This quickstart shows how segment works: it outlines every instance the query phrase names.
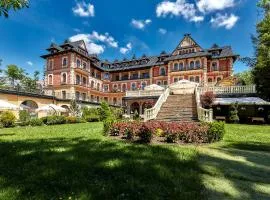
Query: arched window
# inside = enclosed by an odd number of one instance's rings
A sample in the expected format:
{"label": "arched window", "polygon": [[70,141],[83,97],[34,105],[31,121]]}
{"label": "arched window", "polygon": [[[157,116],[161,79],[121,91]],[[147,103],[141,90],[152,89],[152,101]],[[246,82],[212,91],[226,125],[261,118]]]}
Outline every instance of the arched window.
{"label": "arched window", "polygon": [[77,91],[75,94],[76,96],[76,100],[80,100],[80,92]]}
{"label": "arched window", "polygon": [[82,80],[82,81],[85,86],[87,84],[87,80],[84,76]]}
{"label": "arched window", "polygon": [[76,75],[76,84],[79,85],[80,85],[81,81],[80,79],[81,79],[79,75]]}
{"label": "arched window", "polygon": [[212,78],[208,78],[208,83],[212,83]]}
{"label": "arched window", "polygon": [[218,67],[217,62],[212,62],[212,71],[218,71]]}
{"label": "arched window", "polygon": [[221,77],[217,77],[217,82],[220,82],[222,80]]}
{"label": "arched window", "polygon": [[161,81],[157,81],[157,85],[161,86],[159,85],[161,85]]}
{"label": "arched window", "polygon": [[179,69],[179,65],[180,64],[176,63],[175,62],[173,70],[176,71],[180,70]]}
{"label": "arched window", "polygon": [[197,60],[195,64],[195,65],[198,70],[201,66],[201,64],[199,60]]}
{"label": "arched window", "polygon": [[199,83],[200,81],[200,77],[198,76],[195,77],[195,82]]}
{"label": "arched window", "polygon": [[182,71],[184,70],[184,64],[181,62],[179,65],[179,70]]}
{"label": "arched window", "polygon": [[48,77],[48,83],[49,85],[53,85],[53,77],[54,76],[50,75]]}
{"label": "arched window", "polygon": [[77,60],[77,67],[79,68],[81,65],[81,61],[79,60]]}
{"label": "arched window", "polygon": [[122,92],[126,92],[126,84],[123,84],[122,87]]}
{"label": "arched window", "polygon": [[192,76],[188,79],[192,82],[194,82],[194,77]]}
{"label": "arched window", "polygon": [[67,57],[63,58],[62,62],[62,66],[67,66],[67,58],[65,58]]}
{"label": "arched window", "polygon": [[178,82],[178,78],[176,76],[174,79],[174,83]]}
{"label": "arched window", "polygon": [[83,64],[83,69],[86,69],[87,65],[84,61]]}
{"label": "arched window", "polygon": [[160,76],[165,76],[166,75],[166,71],[164,67],[161,67],[160,70]]}
{"label": "arched window", "polygon": [[195,66],[194,61],[191,61],[190,64],[190,69],[193,70],[194,68],[194,64]]}
{"label": "arched window", "polygon": [[91,81],[91,88],[94,88],[94,81]]}
{"label": "arched window", "polygon": [[132,83],[132,89],[133,91],[136,90],[136,83]]}
{"label": "arched window", "polygon": [[62,83],[65,84],[67,83],[67,75],[68,74],[64,73],[62,75]]}

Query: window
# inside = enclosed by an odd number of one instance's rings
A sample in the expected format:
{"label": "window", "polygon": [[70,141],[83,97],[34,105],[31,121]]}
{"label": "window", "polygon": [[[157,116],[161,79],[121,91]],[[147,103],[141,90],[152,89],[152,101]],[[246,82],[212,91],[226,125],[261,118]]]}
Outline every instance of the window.
{"label": "window", "polygon": [[117,99],[115,98],[113,98],[113,104],[116,105],[117,103]]}
{"label": "window", "polygon": [[82,80],[83,84],[83,85],[87,85],[87,80],[84,76]]}
{"label": "window", "polygon": [[123,84],[122,87],[122,92],[126,92],[126,84]]}
{"label": "window", "polygon": [[100,83],[97,83],[97,90],[100,90]]}
{"label": "window", "polygon": [[166,75],[166,71],[164,67],[161,67],[160,70],[160,76],[165,76]]}
{"label": "window", "polygon": [[49,60],[48,65],[48,70],[52,70],[53,68],[53,60]]}
{"label": "window", "polygon": [[76,75],[76,84],[79,85],[80,85],[81,81],[81,77],[78,75]]}
{"label": "window", "polygon": [[181,63],[179,65],[179,70],[182,71],[184,70],[184,65],[185,64]]}
{"label": "window", "polygon": [[100,100],[100,97],[98,95],[97,97],[97,102],[101,101]]}
{"label": "window", "polygon": [[212,71],[218,71],[218,67],[217,62],[212,62]]}
{"label": "window", "polygon": [[108,92],[109,90],[109,89],[108,85],[103,85],[104,91],[104,92]]}
{"label": "window", "polygon": [[213,79],[212,81],[212,78],[208,78],[208,83],[212,83]]}
{"label": "window", "polygon": [[188,79],[192,82],[194,82],[194,77],[192,76]]}
{"label": "window", "polygon": [[174,78],[174,83],[178,82],[178,78]]}
{"label": "window", "polygon": [[81,61],[79,60],[77,60],[77,67],[79,68],[81,65]]}
{"label": "window", "polygon": [[65,56],[62,60],[62,66],[65,67],[67,66],[67,58]]}
{"label": "window", "polygon": [[94,100],[94,96],[92,95],[89,97],[91,98],[91,102],[95,101]]}
{"label": "window", "polygon": [[219,82],[223,79],[221,77],[217,77],[217,82]]}
{"label": "window", "polygon": [[195,77],[195,82],[199,83],[200,81],[200,77],[198,76]]}
{"label": "window", "polygon": [[190,64],[190,69],[193,70],[194,68],[194,64],[195,66],[194,61],[191,61]]}
{"label": "window", "polygon": [[83,69],[85,69],[86,71],[87,66],[86,62],[83,62]]}
{"label": "window", "polygon": [[94,81],[91,81],[91,88],[94,88]]}
{"label": "window", "polygon": [[82,93],[82,100],[85,101],[86,99],[86,93]]}
{"label": "window", "polygon": [[201,64],[199,60],[197,60],[195,64],[195,65],[198,70],[201,66]]}
{"label": "window", "polygon": [[146,86],[146,82],[143,82],[141,86],[142,86],[142,89],[143,91]]}
{"label": "window", "polygon": [[110,78],[110,77],[109,73],[104,73],[104,79],[106,79],[106,80]]}
{"label": "window", "polygon": [[166,85],[168,84],[167,81],[163,81],[163,85],[167,86]]}
{"label": "window", "polygon": [[132,83],[132,89],[133,91],[136,90],[136,83]]}
{"label": "window", "polygon": [[157,81],[157,85],[161,86],[159,85],[161,85],[161,81]]}
{"label": "window", "polygon": [[64,73],[62,75],[62,83],[65,84],[67,83],[67,75],[68,74]]}
{"label": "window", "polygon": [[76,100],[80,100],[80,94],[81,93],[77,92],[75,93],[76,99]]}
{"label": "window", "polygon": [[48,75],[48,85],[53,85],[53,75]]}
{"label": "window", "polygon": [[173,70],[176,71],[180,70],[179,69],[179,65],[180,64],[176,63],[175,62]]}
{"label": "window", "polygon": [[62,91],[62,99],[66,99],[66,91]]}

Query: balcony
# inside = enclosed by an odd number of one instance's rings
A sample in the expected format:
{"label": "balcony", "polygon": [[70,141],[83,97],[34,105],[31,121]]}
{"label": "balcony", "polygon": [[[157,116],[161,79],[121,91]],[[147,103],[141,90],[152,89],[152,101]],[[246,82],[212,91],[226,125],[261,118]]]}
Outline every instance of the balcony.
{"label": "balcony", "polygon": [[150,77],[150,75],[148,74],[144,75],[138,76],[131,76],[130,78],[126,76],[122,77],[122,79],[118,78],[113,78],[112,81],[125,81],[134,80],[145,79],[149,79]]}
{"label": "balcony", "polygon": [[146,97],[159,96],[165,92],[162,90],[139,90],[137,91],[127,91],[126,93],[126,97]]}

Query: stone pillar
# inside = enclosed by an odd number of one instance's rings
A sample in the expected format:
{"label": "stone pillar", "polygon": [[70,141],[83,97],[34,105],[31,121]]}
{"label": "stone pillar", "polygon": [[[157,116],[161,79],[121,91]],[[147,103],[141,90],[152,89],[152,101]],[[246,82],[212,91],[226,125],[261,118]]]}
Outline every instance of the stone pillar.
{"label": "stone pillar", "polygon": [[131,114],[131,110],[130,105],[131,107],[130,102],[127,101],[127,114],[130,115]]}
{"label": "stone pillar", "polygon": [[171,63],[173,62],[169,62],[168,64],[168,68],[167,72],[168,82],[167,80],[168,84],[169,86],[171,83],[170,79],[171,81],[170,71],[171,73]]}
{"label": "stone pillar", "polygon": [[139,106],[139,115],[140,115],[144,114],[142,112],[142,103],[140,101]]}
{"label": "stone pillar", "polygon": [[204,58],[203,67],[203,86],[206,86],[206,88],[208,84],[207,69],[207,58]]}
{"label": "stone pillar", "polygon": [[152,81],[153,73],[153,67],[151,67],[149,72],[150,84],[151,86],[153,83],[153,79]]}

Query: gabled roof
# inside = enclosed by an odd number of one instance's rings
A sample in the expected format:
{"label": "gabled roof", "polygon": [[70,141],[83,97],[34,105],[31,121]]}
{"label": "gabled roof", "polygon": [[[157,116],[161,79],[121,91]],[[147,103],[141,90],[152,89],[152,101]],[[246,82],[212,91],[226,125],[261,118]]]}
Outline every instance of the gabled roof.
{"label": "gabled roof", "polygon": [[201,48],[199,44],[191,37],[191,34],[185,34],[183,38],[179,43],[173,52],[173,53],[177,50],[188,48],[194,47],[198,47]]}

